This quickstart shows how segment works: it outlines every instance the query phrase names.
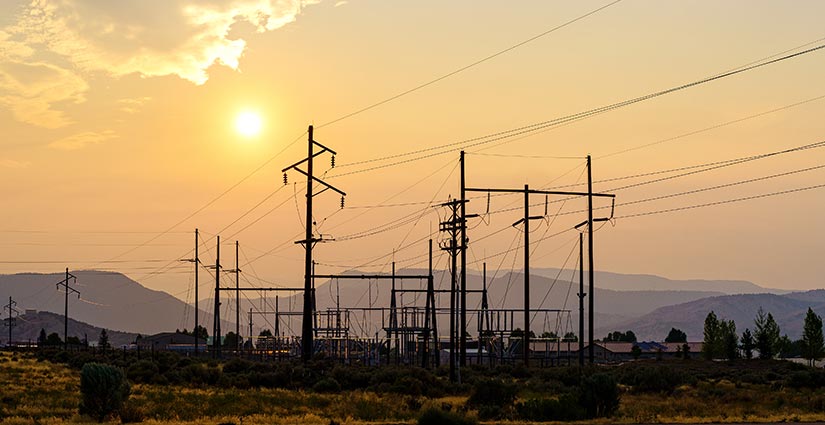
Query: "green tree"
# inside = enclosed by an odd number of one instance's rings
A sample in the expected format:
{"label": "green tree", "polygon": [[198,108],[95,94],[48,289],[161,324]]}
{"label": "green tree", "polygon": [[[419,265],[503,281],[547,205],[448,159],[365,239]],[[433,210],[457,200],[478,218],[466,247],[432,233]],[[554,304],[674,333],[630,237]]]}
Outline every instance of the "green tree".
{"label": "green tree", "polygon": [[704,331],[703,333],[704,337],[702,351],[703,358],[707,360],[711,360],[719,355],[719,350],[721,339],[721,332],[719,320],[712,310],[706,317],[704,323]]}
{"label": "green tree", "polygon": [[667,343],[679,343],[679,342],[683,343],[687,342],[687,338],[686,333],[680,330],[672,327],[664,341]]}
{"label": "green tree", "polygon": [[822,318],[818,315],[809,307],[804,320],[802,343],[802,356],[809,361],[810,366],[813,366],[815,362],[825,357],[825,340],[823,337],[823,325]]}
{"label": "green tree", "polygon": [[118,412],[130,394],[130,387],[122,370],[111,366],[92,362],[84,365],[81,371],[80,387],[82,398],[80,405],[80,413],[90,415],[99,422]]}
{"label": "green tree", "polygon": [[690,346],[686,343],[685,342],[682,346],[682,355],[683,359],[687,360],[690,359]]}
{"label": "green tree", "polygon": [[46,340],[46,345],[49,346],[58,346],[62,344],[62,340],[57,333],[53,332],[53,333],[49,334]]}
{"label": "green tree", "polygon": [[46,332],[44,328],[41,328],[37,341],[38,346],[43,346],[47,345],[47,336]]}
{"label": "green tree", "polygon": [[98,347],[104,349],[111,348],[109,341],[108,334],[107,330],[105,328],[101,330],[98,340]]}
{"label": "green tree", "polygon": [[771,313],[765,314],[764,310],[760,306],[755,319],[755,329],[754,336],[756,347],[759,351],[759,359],[769,359],[773,358],[779,353],[780,345],[780,330]]}
{"label": "green tree", "polygon": [[69,345],[73,345],[78,346],[82,345],[82,343],[80,339],[76,336],[71,336],[67,338],[67,342]]}
{"label": "green tree", "polygon": [[632,348],[631,349],[631,353],[634,359],[634,360],[638,360],[640,357],[642,353],[642,352],[641,348],[637,345],[634,344]]}
{"label": "green tree", "polygon": [[740,347],[743,353],[745,358],[749,360],[753,358],[753,349],[755,348],[755,344],[754,339],[749,329],[747,327],[742,335]]}
{"label": "green tree", "polygon": [[579,399],[579,404],[586,410],[588,418],[605,417],[609,417],[618,410],[620,399],[620,394],[617,382],[610,374],[595,374],[594,375],[584,378],[580,386]]}
{"label": "green tree", "polygon": [[736,330],[736,326],[734,320],[723,320],[720,322],[721,342],[722,354],[730,361],[734,361],[738,356],[738,347],[739,339]]}
{"label": "green tree", "polygon": [[239,346],[241,342],[241,338],[235,333],[230,331],[226,335],[224,339],[223,346],[227,348],[235,348]]}
{"label": "green tree", "polygon": [[192,334],[197,336],[199,340],[206,340],[208,337],[208,333],[205,327],[202,326],[198,324]]}
{"label": "green tree", "polygon": [[565,342],[578,342],[578,338],[576,334],[572,332],[569,332],[565,333],[562,339]]}
{"label": "green tree", "polygon": [[271,337],[273,336],[272,332],[268,329],[263,329],[259,334],[260,337]]}
{"label": "green tree", "polygon": [[630,330],[623,333],[619,331],[615,331],[608,334],[603,340],[605,342],[637,342],[637,338],[634,332]]}

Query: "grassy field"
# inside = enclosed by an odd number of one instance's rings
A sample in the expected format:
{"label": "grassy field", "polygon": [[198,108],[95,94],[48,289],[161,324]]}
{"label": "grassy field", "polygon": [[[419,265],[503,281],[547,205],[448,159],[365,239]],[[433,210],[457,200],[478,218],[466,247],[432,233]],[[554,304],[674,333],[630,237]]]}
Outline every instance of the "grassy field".
{"label": "grassy field", "polygon": [[[432,398],[418,396],[357,390],[323,393],[306,390],[204,386],[193,388],[176,385],[134,384],[123,419],[152,424],[318,424],[414,423],[423,409],[432,407],[462,411],[468,395],[458,395]],[[637,378],[635,385],[621,384],[621,405],[613,418],[588,421],[594,423],[667,423],[746,422],[798,422],[825,421],[825,390],[819,385],[789,385],[781,383],[787,373],[778,362],[756,368],[751,365],[730,366],[695,361],[680,363],[658,363],[685,380],[686,373],[692,377],[687,384],[652,386]],[[64,365],[38,360],[31,356],[2,353],[0,357],[0,424],[33,424],[95,423],[89,418],[79,415],[79,372]],[[556,397],[550,382],[555,371],[545,371],[517,383],[520,387],[519,398]],[[644,370],[658,365],[614,368],[613,372],[621,376],[646,376]],[[778,380],[763,382],[756,378],[758,372]],[[751,376],[750,382],[739,381],[736,376]],[[662,369],[656,369],[650,375],[662,376]],[[497,423],[520,423],[524,422],[503,420]],[[545,390],[538,390],[544,382]],[[472,418],[475,411],[467,411]]]}

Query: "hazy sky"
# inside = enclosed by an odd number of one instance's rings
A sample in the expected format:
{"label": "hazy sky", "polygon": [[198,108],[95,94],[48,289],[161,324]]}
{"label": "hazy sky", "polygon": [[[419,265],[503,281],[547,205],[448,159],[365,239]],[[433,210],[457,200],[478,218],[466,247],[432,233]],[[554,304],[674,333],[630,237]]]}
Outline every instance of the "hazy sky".
{"label": "hazy sky", "polygon": [[[3,1],[0,5],[0,171],[3,199],[0,209],[0,269],[1,273],[96,268],[122,271],[146,285],[187,299],[192,272],[176,259],[190,256],[195,226],[203,231],[202,261],[214,262],[214,234],[222,230],[224,265],[234,266],[233,240],[241,241],[243,274],[253,283],[300,284],[304,251],[292,243],[302,233],[304,188],[300,174],[292,173],[284,187],[280,170],[306,155],[305,135],[290,145],[311,124],[320,125],[448,73],[602,6],[607,1],[469,1],[127,0]],[[317,230],[338,240],[317,247],[318,272],[339,272],[352,266],[386,272],[394,249],[400,267],[426,267],[426,236],[438,227],[440,210],[427,205],[458,193],[457,151],[393,166],[335,177],[412,157],[350,165],[357,162],[470,139],[595,108],[714,75],[822,39],[823,1],[624,1],[463,72],[371,110],[316,130],[316,140],[338,151],[333,171],[326,155],[317,160],[328,181],[347,192],[346,209],[338,211],[340,198],[329,191],[315,198]],[[803,56],[620,109],[503,144],[496,142],[468,148],[467,185],[484,187],[561,186],[584,181],[582,156],[592,154],[595,181],[744,157],[825,140],[825,119],[825,49]],[[812,149],[617,191],[616,220],[596,232],[596,267],[601,270],[656,274],[674,278],[747,279],[768,287],[822,288],[825,245],[825,188],[720,206],[621,219],[625,216],[825,184],[824,168],[686,195],[627,205],[620,204],[825,165],[825,149]],[[523,213],[518,209],[471,222],[470,267],[479,268],[486,257],[491,272],[521,271],[522,251],[496,255],[520,244],[521,230],[510,226]],[[533,222],[534,241],[565,230],[586,218],[582,213],[551,216],[583,208],[582,200],[550,203],[546,222]],[[535,267],[561,267],[575,246],[576,234],[571,230],[532,246]],[[816,100],[715,129],[602,159],[607,154],[671,138],[812,99]],[[244,137],[235,130],[235,117],[244,110],[260,114],[263,128],[257,137]],[[164,234],[156,237],[240,181],[286,147],[284,152],[217,201]],[[599,192],[678,173],[671,173],[595,184]],[[520,207],[522,197],[492,197],[489,211]],[[487,213],[487,196],[476,194],[468,212]],[[532,215],[544,215],[544,197],[534,197]],[[202,272],[203,291],[212,284]],[[441,268],[447,260],[435,252]]]}

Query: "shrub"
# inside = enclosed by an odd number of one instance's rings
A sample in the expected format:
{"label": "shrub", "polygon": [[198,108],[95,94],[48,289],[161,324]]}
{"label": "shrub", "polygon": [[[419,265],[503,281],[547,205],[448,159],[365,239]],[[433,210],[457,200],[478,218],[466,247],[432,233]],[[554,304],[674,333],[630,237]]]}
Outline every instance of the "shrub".
{"label": "shrub", "polygon": [[339,383],[334,379],[332,378],[324,378],[316,383],[312,388],[314,392],[323,393],[336,393],[340,391],[341,387]]}
{"label": "shrub", "polygon": [[579,403],[586,413],[589,418],[602,417],[609,417],[618,409],[619,403],[619,391],[618,386],[615,380],[612,376],[605,374],[595,374],[583,380],[580,388],[579,399]]}
{"label": "shrub", "polygon": [[119,416],[122,424],[131,423],[139,423],[145,421],[145,413],[141,408],[130,402],[126,402],[119,410]]}
{"label": "shrub", "polygon": [[635,391],[642,392],[657,392],[670,394],[679,386],[686,383],[687,379],[681,371],[668,367],[644,367],[632,370],[622,379],[623,383],[633,386]]}
{"label": "shrub", "polygon": [[491,419],[500,418],[511,411],[516,397],[517,390],[516,386],[512,384],[499,379],[483,379],[478,381],[474,384],[472,393],[466,403],[468,407],[477,409],[481,419]]}
{"label": "shrub", "polygon": [[87,363],[82,367],[80,387],[82,399],[79,410],[81,414],[88,414],[100,422],[118,411],[129,396],[130,388],[122,370],[107,365],[96,363]]}
{"label": "shrub", "polygon": [[154,383],[159,373],[159,368],[154,362],[147,360],[141,360],[134,363],[127,368],[127,375],[128,379],[134,382],[143,383]]}
{"label": "shrub", "polygon": [[475,425],[478,423],[474,418],[458,413],[446,411],[434,408],[431,408],[424,411],[418,419],[418,425]]}
{"label": "shrub", "polygon": [[578,401],[573,395],[567,394],[563,394],[557,399],[529,399],[522,403],[516,404],[516,411],[519,419],[527,421],[541,422],[556,421],[571,421],[585,418],[585,411],[578,405]]}

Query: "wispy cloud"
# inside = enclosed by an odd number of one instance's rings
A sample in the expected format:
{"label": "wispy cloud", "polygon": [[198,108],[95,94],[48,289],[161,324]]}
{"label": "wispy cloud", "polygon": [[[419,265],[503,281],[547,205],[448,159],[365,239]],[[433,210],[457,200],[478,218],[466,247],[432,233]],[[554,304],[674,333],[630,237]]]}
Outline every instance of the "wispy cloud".
{"label": "wispy cloud", "polygon": [[347,0],[338,0],[334,5],[334,7],[338,7],[343,6],[349,3],[348,2]]}
{"label": "wispy cloud", "polygon": [[84,132],[59,139],[50,143],[49,147],[60,150],[78,150],[90,145],[98,144],[117,137],[116,132],[109,130],[99,132]]}
{"label": "wispy cloud", "polygon": [[4,168],[19,169],[27,168],[32,164],[28,161],[23,161],[8,159],[0,159],[0,167]]}
{"label": "wispy cloud", "polygon": [[153,99],[150,97],[140,97],[138,98],[128,98],[120,99],[116,102],[120,105],[120,110],[125,113],[132,114],[139,112],[142,106]]}
{"label": "wispy cloud", "polygon": [[53,108],[55,103],[68,101],[78,103],[84,101],[84,94],[88,88],[87,83],[76,74],[66,69],[46,63],[39,62],[27,63],[15,61],[0,62],[0,105],[7,107],[18,121],[49,128],[58,128],[72,122],[63,112]]}

